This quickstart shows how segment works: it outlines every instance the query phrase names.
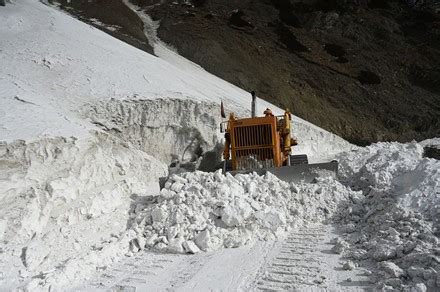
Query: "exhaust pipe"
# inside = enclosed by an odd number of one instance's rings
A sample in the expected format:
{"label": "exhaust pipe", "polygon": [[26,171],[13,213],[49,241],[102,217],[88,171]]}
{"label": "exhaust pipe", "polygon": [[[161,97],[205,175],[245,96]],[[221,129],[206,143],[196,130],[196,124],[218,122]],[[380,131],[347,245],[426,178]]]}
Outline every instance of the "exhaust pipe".
{"label": "exhaust pipe", "polygon": [[252,97],[251,114],[252,118],[256,117],[256,96],[255,91],[251,91]]}

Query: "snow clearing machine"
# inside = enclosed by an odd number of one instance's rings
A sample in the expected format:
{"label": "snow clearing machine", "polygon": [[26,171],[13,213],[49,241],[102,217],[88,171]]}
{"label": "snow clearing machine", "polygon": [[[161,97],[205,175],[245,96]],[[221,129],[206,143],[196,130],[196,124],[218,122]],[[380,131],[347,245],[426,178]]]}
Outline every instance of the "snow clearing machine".
{"label": "snow clearing machine", "polygon": [[[292,155],[292,146],[298,145],[298,141],[291,136],[292,128],[291,130],[292,121],[291,114],[288,109],[281,116],[275,116],[269,108],[264,111],[264,116],[256,117],[256,99],[255,92],[252,92],[252,116],[249,118],[236,118],[234,113],[230,113],[228,120],[221,123],[220,127],[221,132],[225,133],[225,141],[223,155],[223,172],[229,172],[233,175],[240,173],[246,173],[255,172],[260,175],[270,172],[282,180],[289,182],[311,182],[320,175],[329,175],[336,176],[338,169],[338,162],[334,161],[323,163],[309,164],[307,155]],[[222,104],[221,110],[223,118],[226,118]]]}

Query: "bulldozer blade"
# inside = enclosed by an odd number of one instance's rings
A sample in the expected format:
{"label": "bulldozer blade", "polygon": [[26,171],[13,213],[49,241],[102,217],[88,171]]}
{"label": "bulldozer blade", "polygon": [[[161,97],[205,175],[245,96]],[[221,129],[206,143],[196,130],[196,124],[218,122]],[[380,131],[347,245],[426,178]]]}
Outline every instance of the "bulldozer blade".
{"label": "bulldozer blade", "polygon": [[[238,174],[246,174],[255,172],[259,175],[263,175],[269,172],[276,176],[281,180],[288,182],[292,182],[299,183],[303,182],[305,183],[309,183],[313,182],[316,178],[320,177],[329,176],[336,178],[338,173],[338,163],[336,160],[327,163],[305,164],[297,164],[293,165],[274,168],[263,168],[251,170],[227,171],[227,172],[234,176]],[[165,184],[169,177],[160,177],[159,180],[160,189],[164,188]]]}
{"label": "bulldozer blade", "polygon": [[335,178],[337,177],[338,169],[338,162],[336,161],[326,163],[306,164],[298,164],[290,166],[286,166],[274,168],[265,168],[252,170],[240,171],[230,171],[229,173],[233,175],[239,174],[243,174],[255,172],[259,175],[263,175],[269,172],[276,176],[281,180],[289,182],[301,183],[299,182],[309,183],[313,182],[316,178],[324,176],[331,176]]}

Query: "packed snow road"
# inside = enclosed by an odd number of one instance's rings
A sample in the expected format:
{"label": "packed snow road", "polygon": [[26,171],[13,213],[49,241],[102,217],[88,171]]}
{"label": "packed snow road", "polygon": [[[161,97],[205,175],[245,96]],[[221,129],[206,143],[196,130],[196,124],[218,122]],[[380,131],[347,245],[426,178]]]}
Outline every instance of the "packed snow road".
{"label": "packed snow road", "polygon": [[338,236],[330,225],[319,224],[292,231],[285,239],[266,242],[257,242],[251,245],[238,248],[192,255],[164,254],[146,251],[125,259],[95,274],[92,280],[73,288],[72,291],[139,291],[152,290],[201,291],[213,290],[230,291],[238,290],[265,291],[294,290],[298,289],[302,291],[363,291],[372,289],[372,284],[367,271],[359,267],[346,265],[341,256],[332,251],[333,243]]}
{"label": "packed snow road", "polygon": [[371,289],[371,282],[369,281],[368,274],[363,270],[354,266],[350,267],[344,266],[345,261],[340,256],[331,250],[334,245],[333,243],[338,237],[330,225],[319,225],[310,227],[303,227],[294,231],[284,240],[277,243],[277,247],[271,253],[270,259],[260,270],[252,287],[261,290],[295,290],[320,291],[324,290],[337,291],[362,291],[367,289]]}

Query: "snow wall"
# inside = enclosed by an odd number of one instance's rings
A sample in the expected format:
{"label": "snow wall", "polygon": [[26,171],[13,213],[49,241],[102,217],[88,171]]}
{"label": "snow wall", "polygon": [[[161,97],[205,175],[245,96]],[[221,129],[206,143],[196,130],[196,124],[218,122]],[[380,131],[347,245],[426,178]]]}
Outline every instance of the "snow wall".
{"label": "snow wall", "polygon": [[[0,235],[2,254],[2,276],[0,280],[0,287],[17,287],[28,283],[9,282],[20,278],[29,280],[37,275],[48,274],[55,270],[52,281],[61,285],[94,271],[96,267],[112,261],[126,250],[128,242],[124,243],[125,233],[131,210],[138,196],[142,196],[152,188],[149,182],[156,182],[159,177],[167,174],[167,168],[154,158],[129,146],[123,141],[104,133],[97,133],[91,138],[80,140],[73,138],[48,138],[31,142],[19,141],[0,144],[0,194]],[[32,282],[45,285],[46,277],[41,276]],[[35,289],[31,282],[27,288]],[[5,268],[11,266],[19,268]]]}

